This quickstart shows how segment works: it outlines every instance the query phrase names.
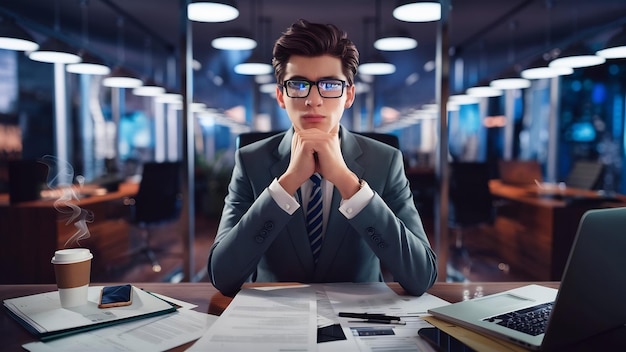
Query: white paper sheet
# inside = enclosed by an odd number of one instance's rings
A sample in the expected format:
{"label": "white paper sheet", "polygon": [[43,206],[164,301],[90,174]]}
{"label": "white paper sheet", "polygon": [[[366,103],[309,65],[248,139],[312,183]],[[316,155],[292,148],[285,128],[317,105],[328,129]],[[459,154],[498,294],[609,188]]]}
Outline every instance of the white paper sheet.
{"label": "white paper sheet", "polygon": [[317,309],[315,289],[309,286],[287,286],[260,289],[244,288],[236,296],[214,325],[191,347],[188,351],[253,351],[257,352],[272,351],[317,351]]}
{"label": "white paper sheet", "polygon": [[427,310],[433,308],[449,304],[448,302],[425,292],[422,296],[401,296],[397,294],[383,282],[372,282],[370,283],[347,283],[325,284],[324,288],[335,312],[378,313],[403,317],[410,316],[419,316],[427,314]]}
{"label": "white paper sheet", "polygon": [[66,337],[46,342],[34,342],[21,346],[30,352],[50,352],[115,351],[124,352],[165,351],[197,339],[217,320],[218,316],[207,314],[185,309],[181,309],[176,313],[112,326]]}
{"label": "white paper sheet", "polygon": [[369,352],[382,351],[397,351],[410,352],[414,351],[433,352],[433,348],[417,335],[420,328],[433,326],[421,319],[428,309],[449,304],[448,302],[429,294],[425,294],[421,296],[399,296],[384,283],[333,283],[324,285],[324,291],[331,306],[332,313],[336,315],[340,312],[369,313],[380,313],[390,315],[399,316],[406,325],[378,324],[355,322],[360,319],[348,318],[335,318],[334,320],[339,322],[348,340],[344,341],[335,341],[318,344],[318,352],[351,351]]}
{"label": "white paper sheet", "polygon": [[138,288],[133,286],[132,305],[103,309],[98,308],[98,302],[102,286],[89,286],[88,291],[88,301],[86,305],[69,308],[63,308],[60,304],[59,293],[55,291],[4,300],[4,305],[14,313],[42,333],[93,325],[100,323],[135,317],[165,310],[172,309],[171,305]]}

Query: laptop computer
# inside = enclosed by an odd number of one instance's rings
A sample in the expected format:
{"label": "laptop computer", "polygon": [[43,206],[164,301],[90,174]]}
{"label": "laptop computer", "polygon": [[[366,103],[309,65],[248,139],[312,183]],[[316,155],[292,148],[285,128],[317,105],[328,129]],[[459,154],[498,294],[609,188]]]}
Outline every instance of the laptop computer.
{"label": "laptop computer", "polygon": [[498,169],[500,175],[500,179],[503,184],[506,184],[518,186],[522,186],[535,185],[542,182],[543,180],[541,165],[536,160],[499,160]]}
{"label": "laptop computer", "polygon": [[[606,332],[619,330],[619,336],[626,336],[626,277],[624,273],[626,266],[626,207],[589,210],[582,216],[561,282],[559,290],[537,285],[530,285],[499,293],[432,309],[427,312],[436,317],[479,332],[505,339],[526,348],[537,350],[559,350],[559,346],[571,345]],[[545,331],[536,330],[528,326],[520,328],[514,325],[537,306],[543,306],[543,312],[533,313],[537,321],[544,319]],[[522,312],[520,316],[511,312]],[[622,350],[626,345],[621,345]]]}

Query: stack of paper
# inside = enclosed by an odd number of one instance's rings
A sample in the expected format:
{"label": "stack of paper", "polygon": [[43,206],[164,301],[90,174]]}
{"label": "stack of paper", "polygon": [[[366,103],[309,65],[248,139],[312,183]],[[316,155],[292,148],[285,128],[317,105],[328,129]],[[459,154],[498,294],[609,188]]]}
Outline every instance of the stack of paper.
{"label": "stack of paper", "polygon": [[15,319],[43,341],[125,322],[176,312],[176,307],[162,299],[133,286],[133,303],[128,306],[103,309],[98,308],[98,300],[102,286],[90,286],[88,293],[88,301],[86,305],[69,308],[62,308],[60,302],[59,295],[56,291],[4,300],[4,305]]}

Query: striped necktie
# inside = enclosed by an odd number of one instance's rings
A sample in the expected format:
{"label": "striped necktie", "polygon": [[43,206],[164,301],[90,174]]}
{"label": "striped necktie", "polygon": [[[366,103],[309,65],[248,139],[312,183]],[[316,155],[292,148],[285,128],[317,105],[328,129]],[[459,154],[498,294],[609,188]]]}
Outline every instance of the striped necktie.
{"label": "striped necktie", "polygon": [[322,204],[321,177],[319,174],[315,173],[309,179],[313,181],[313,185],[307,208],[306,218],[308,234],[315,264],[318,260],[322,242],[323,209]]}

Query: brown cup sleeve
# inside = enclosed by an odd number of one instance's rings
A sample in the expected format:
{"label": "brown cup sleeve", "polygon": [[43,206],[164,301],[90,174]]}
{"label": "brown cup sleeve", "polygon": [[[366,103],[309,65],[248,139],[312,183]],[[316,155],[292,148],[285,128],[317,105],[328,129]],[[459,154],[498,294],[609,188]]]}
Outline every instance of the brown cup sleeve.
{"label": "brown cup sleeve", "polygon": [[62,289],[69,288],[73,288],[88,285],[90,282],[91,259],[85,261],[67,264],[54,264],[57,287]]}

